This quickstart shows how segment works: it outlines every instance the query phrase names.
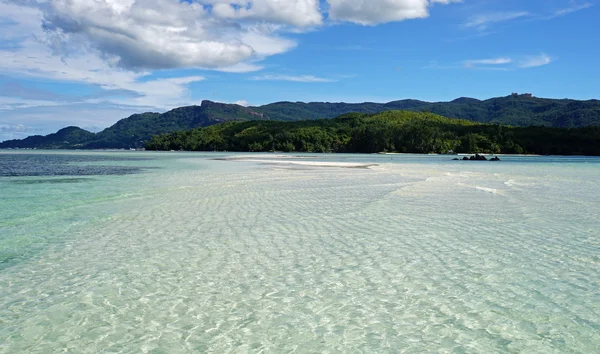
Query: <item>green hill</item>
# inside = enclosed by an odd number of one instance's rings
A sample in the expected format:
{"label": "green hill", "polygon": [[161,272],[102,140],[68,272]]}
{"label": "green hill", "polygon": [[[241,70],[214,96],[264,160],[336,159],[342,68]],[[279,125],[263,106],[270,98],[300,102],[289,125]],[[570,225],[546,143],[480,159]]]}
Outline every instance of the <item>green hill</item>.
{"label": "green hill", "polygon": [[449,102],[439,102],[433,103],[415,100],[402,100],[385,103],[360,103],[356,104],[340,103],[323,103],[279,102],[255,108],[257,112],[263,112],[269,119],[290,121],[297,120],[299,116],[308,119],[331,118],[350,112],[365,113],[377,113],[390,110],[404,110],[422,112],[430,112],[447,117],[465,119],[483,123],[491,123],[518,126],[526,126],[577,127],[595,125],[600,125],[600,101],[596,100],[582,101],[563,99],[548,99],[514,94],[509,96],[494,98],[482,101],[476,99],[463,97]]}
{"label": "green hill", "polygon": [[86,148],[111,148],[134,147],[142,147],[145,141],[157,134],[168,133],[198,127],[202,127],[232,120],[243,120],[260,119],[262,114],[254,112],[250,109],[237,105],[216,103],[208,101],[203,101],[202,106],[181,107],[162,114],[154,113],[137,114],[118,122],[114,125],[97,134],[96,139],[87,144]]}
{"label": "green hill", "polygon": [[70,126],[62,129],[55,133],[44,136],[37,135],[31,136],[21,140],[11,140],[0,143],[0,148],[32,147],[43,149],[61,149],[82,147],[97,136],[95,134],[77,127]]}
{"label": "green hill", "polygon": [[263,112],[270,120],[292,121],[313,119],[332,118],[348,113],[356,112],[357,113],[377,113],[389,110],[417,110],[421,107],[424,107],[430,103],[416,100],[403,100],[399,101],[395,101],[383,104],[370,102],[360,103],[340,103],[318,102],[305,103],[301,102],[278,102],[254,108],[259,112]]}
{"label": "green hill", "polygon": [[62,131],[46,136],[35,136],[20,140],[11,140],[0,143],[0,148],[119,148],[142,147],[152,136],[232,121],[270,120],[275,121],[295,121],[333,118],[350,112],[372,114],[393,110],[399,110],[434,113],[445,117],[465,119],[476,122],[516,126],[538,126],[571,128],[600,125],[600,100],[581,101],[565,99],[546,99],[514,94],[509,96],[482,100],[464,97],[448,102],[433,103],[415,100],[402,100],[385,103],[338,103],[316,102],[307,103],[297,102],[279,102],[257,107],[243,107],[238,105],[203,101],[201,106],[181,107],[162,114],[156,113],[135,114],[96,134],[79,129],[66,139],[62,138]]}
{"label": "green hill", "polygon": [[202,128],[156,136],[145,147],[150,150],[179,150],[202,151],[218,150],[237,151],[332,152],[361,153],[390,152],[415,153],[446,153],[452,150],[461,153],[519,153],[573,155],[600,155],[600,127],[566,128],[538,127],[512,127],[447,118],[430,113],[402,111],[388,111],[374,115],[353,113],[330,119],[289,122],[273,121],[229,122]]}
{"label": "green hill", "polygon": [[48,148],[52,149],[59,148],[82,148],[89,149],[112,148],[142,148],[145,142],[155,135],[174,132],[192,128],[206,126],[232,120],[250,120],[263,119],[263,114],[248,108],[237,105],[217,103],[209,101],[203,101],[201,106],[191,106],[177,108],[162,114],[158,113],[149,113],[135,114],[119,121],[112,126],[96,134],[77,128],[81,137],[80,139],[59,139],[55,136],[66,129],[73,129],[74,127],[66,128],[57,133],[44,136],[34,136],[19,140],[11,140],[0,143],[0,148]]}

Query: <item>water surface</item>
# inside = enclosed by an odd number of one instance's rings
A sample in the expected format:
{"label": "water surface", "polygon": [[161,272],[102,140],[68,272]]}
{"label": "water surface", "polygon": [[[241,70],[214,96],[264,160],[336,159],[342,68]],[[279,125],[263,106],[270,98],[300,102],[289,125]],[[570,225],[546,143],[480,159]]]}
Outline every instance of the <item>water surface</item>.
{"label": "water surface", "polygon": [[[33,159],[66,159],[80,166],[116,166],[136,169],[131,173],[100,173],[0,177],[0,256],[0,352],[193,352],[483,352],[596,353],[600,345],[600,220],[600,160],[596,158],[504,157],[501,163],[452,161],[449,156],[396,155],[303,155],[299,158],[259,154],[237,159],[217,160],[234,154],[152,153],[42,153]],[[0,152],[0,160],[8,155],[18,164],[19,154]]]}

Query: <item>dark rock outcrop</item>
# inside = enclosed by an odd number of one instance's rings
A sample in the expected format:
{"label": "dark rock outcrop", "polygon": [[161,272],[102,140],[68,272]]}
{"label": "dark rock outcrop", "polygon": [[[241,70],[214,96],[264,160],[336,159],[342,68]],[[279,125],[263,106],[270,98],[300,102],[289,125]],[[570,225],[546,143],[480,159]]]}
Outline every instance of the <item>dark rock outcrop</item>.
{"label": "dark rock outcrop", "polygon": [[[488,161],[486,157],[477,153],[475,155],[468,157],[469,156],[465,156],[461,159],[464,161]],[[489,160],[489,161],[499,161],[501,160],[497,157],[493,157],[493,158]],[[452,160],[462,160],[457,158],[456,158]]]}
{"label": "dark rock outcrop", "polygon": [[469,160],[480,161],[487,161],[487,158],[484,156],[477,153],[475,155],[470,157]]}

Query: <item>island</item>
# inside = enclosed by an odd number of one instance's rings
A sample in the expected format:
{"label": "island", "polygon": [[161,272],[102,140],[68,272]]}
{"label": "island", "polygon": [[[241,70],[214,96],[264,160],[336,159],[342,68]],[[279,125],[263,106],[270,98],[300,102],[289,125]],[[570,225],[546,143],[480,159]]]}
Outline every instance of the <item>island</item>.
{"label": "island", "polygon": [[600,155],[600,127],[594,126],[569,129],[537,126],[525,127],[516,127],[492,124],[484,124],[466,120],[446,118],[432,113],[403,111],[389,111],[376,114],[345,114],[333,119],[312,120],[291,122],[271,121],[227,122],[211,126],[154,136],[145,144],[146,150],[230,151],[264,152],[268,151],[299,152],[377,153],[382,152],[412,153],[437,153],[442,154],[452,151],[457,153],[567,155]]}

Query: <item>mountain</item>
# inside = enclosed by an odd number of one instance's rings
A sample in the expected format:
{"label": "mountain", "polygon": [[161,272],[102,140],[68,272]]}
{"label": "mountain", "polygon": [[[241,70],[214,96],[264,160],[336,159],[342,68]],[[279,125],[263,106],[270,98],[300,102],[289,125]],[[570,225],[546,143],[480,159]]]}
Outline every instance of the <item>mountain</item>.
{"label": "mountain", "polygon": [[600,125],[600,101],[596,100],[582,101],[566,99],[552,99],[536,98],[529,94],[513,95],[484,100],[462,97],[449,102],[428,102],[416,100],[402,100],[385,103],[367,102],[363,103],[293,102],[280,102],[254,107],[246,107],[203,100],[201,105],[177,108],[162,114],[156,113],[135,114],[96,134],[73,127],[66,128],[56,133],[45,136],[34,136],[19,140],[11,140],[0,143],[0,148],[119,148],[142,147],[152,136],[211,125],[228,121],[272,120],[283,121],[313,120],[323,118],[332,118],[352,112],[372,114],[393,110],[399,110],[434,113],[446,117],[463,119],[483,123],[517,126],[540,126],[570,128]]}
{"label": "mountain", "polygon": [[229,122],[202,128],[155,136],[145,145],[148,150],[173,150],[206,151],[218,150],[235,151],[331,152],[360,153],[390,152],[413,153],[445,153],[452,151],[459,153],[520,153],[566,155],[600,155],[600,126],[575,128],[531,127],[513,127],[480,123],[464,120],[446,118],[432,113],[403,111],[388,111],[377,114],[367,114],[351,113],[332,119],[296,121],[265,121]]}
{"label": "mountain", "polygon": [[389,110],[401,110],[429,112],[447,117],[471,120],[476,122],[518,126],[545,126],[569,128],[596,125],[600,125],[600,100],[581,101],[566,99],[547,99],[534,97],[529,94],[513,94],[509,96],[493,98],[484,101],[471,98],[462,97],[449,102],[427,102],[416,100],[402,100],[385,103],[360,103],[356,104],[340,103],[322,103],[280,102],[254,108],[258,112],[262,112],[272,120],[281,120],[292,121],[302,117],[306,119],[331,118],[350,112],[367,113],[371,114]]}
{"label": "mountain", "polygon": [[142,147],[145,141],[149,140],[153,135],[173,132],[198,127],[202,127],[233,120],[257,120],[264,119],[264,115],[249,108],[233,104],[227,104],[203,101],[201,106],[190,106],[177,108],[162,114],[156,113],[150,113],[136,114],[121,120],[112,126],[98,133],[95,139],[87,143],[86,148],[115,148]]}
{"label": "mountain", "polygon": [[71,126],[62,129],[55,133],[44,136],[37,135],[28,137],[21,140],[11,140],[0,143],[0,148],[15,148],[32,147],[43,149],[55,149],[80,148],[96,137],[96,134],[90,132],[77,127]]}
{"label": "mountain", "polygon": [[0,143],[0,148],[29,148],[52,149],[95,149],[118,148],[142,148],[145,142],[155,135],[212,125],[232,120],[256,120],[265,119],[264,114],[238,105],[217,103],[209,101],[203,101],[201,106],[191,106],[177,108],[162,114],[158,113],[149,113],[135,114],[119,121],[112,126],[96,134],[74,127],[65,128],[56,133],[45,136],[33,136],[20,140],[9,140]]}
{"label": "mountain", "polygon": [[301,102],[278,102],[254,108],[259,112],[263,112],[270,120],[292,121],[325,118],[333,118],[348,113],[377,113],[390,110],[419,110],[420,107],[424,107],[431,103],[415,100],[401,100],[383,104],[370,102],[360,103],[340,103],[318,102],[305,103]]}

